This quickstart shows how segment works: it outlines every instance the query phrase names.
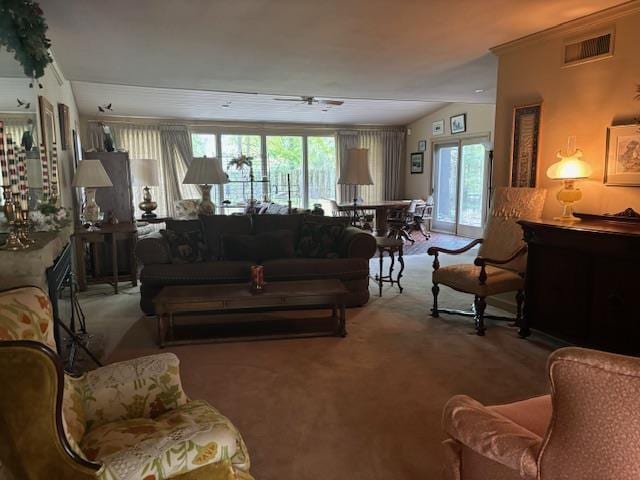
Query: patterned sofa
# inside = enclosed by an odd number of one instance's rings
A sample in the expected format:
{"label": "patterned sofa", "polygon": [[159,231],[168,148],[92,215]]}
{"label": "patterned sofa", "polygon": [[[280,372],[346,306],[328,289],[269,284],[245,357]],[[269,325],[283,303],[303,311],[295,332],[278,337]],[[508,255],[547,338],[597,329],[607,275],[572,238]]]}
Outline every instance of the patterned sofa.
{"label": "patterned sofa", "polygon": [[[360,306],[368,302],[369,259],[375,254],[376,245],[374,237],[357,228],[348,226],[348,218],[338,218],[299,214],[295,215],[250,215],[228,216],[222,215],[204,216],[196,220],[170,220],[166,222],[167,230],[178,235],[193,235],[197,237],[196,243],[202,243],[203,252],[188,260],[178,259],[167,235],[157,234],[144,237],[136,244],[136,254],[143,267],[140,277],[141,285],[141,309],[148,315],[154,314],[153,298],[164,286],[172,285],[231,283],[249,282],[251,265],[262,264],[266,281],[279,281],[325,279],[340,279],[349,291],[346,300],[347,306]],[[331,238],[334,244],[325,251],[319,251],[315,248],[324,242],[323,234],[328,233],[335,236]],[[282,247],[285,240],[291,243],[290,248]]]}
{"label": "patterned sofa", "polygon": [[22,287],[0,293],[0,384],[4,385],[0,399],[0,463],[12,478],[21,480],[52,479],[159,480],[173,478],[187,480],[251,480],[249,456],[240,434],[227,418],[205,402],[190,400],[181,388],[178,357],[169,353],[112,364],[78,376],[67,375],[55,350],[51,306],[48,296],[37,287]]}

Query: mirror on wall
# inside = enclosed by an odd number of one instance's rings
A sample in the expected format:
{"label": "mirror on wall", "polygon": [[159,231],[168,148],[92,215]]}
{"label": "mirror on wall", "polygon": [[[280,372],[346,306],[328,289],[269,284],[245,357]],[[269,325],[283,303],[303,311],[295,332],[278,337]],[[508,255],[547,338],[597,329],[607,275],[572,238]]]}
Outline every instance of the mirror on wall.
{"label": "mirror on wall", "polygon": [[[38,199],[42,198],[43,192],[48,186],[43,185],[43,170],[40,152],[40,146],[42,139],[37,110],[39,106],[37,94],[37,85],[30,87],[31,80],[25,77],[21,67],[11,54],[1,49],[0,54],[0,121],[3,127],[2,149],[5,153],[5,161],[0,169],[0,188],[2,192],[0,201],[4,202],[5,194],[4,190],[11,182],[8,173],[7,153],[9,145],[13,145],[14,155],[17,161],[19,152],[24,154],[27,180],[29,187],[28,201],[30,209],[35,209]],[[55,116],[51,108],[51,125],[55,129]]]}

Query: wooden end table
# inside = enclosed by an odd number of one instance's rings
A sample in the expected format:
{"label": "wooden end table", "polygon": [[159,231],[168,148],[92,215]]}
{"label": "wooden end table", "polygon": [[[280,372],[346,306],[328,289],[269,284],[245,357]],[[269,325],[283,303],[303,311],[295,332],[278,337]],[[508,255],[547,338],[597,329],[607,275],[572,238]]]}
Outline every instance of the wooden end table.
{"label": "wooden end table", "polygon": [[[120,280],[130,279],[133,287],[137,286],[137,262],[135,254],[135,246],[137,239],[137,229],[135,224],[131,223],[120,223],[111,225],[106,224],[95,230],[91,230],[82,228],[75,231],[72,236],[75,249],[75,255],[77,278],[80,291],[86,291],[88,283],[112,283],[116,295],[119,291],[118,284]],[[90,281],[87,279],[85,263],[86,249],[86,243],[100,243],[110,241],[111,245],[112,263],[112,275],[101,278],[95,278]],[[122,278],[118,273],[117,239],[128,239],[130,248],[129,256],[130,264],[130,273]],[[95,261],[98,263],[98,259],[96,255]]]}
{"label": "wooden end table", "polygon": [[[215,342],[243,339],[248,340],[319,336],[324,335],[332,335],[344,337],[347,335],[344,297],[348,291],[341,281],[336,279],[323,280],[289,281],[267,283],[263,292],[258,294],[251,293],[249,283],[233,284],[167,286],[153,299],[156,312],[158,325],[158,341],[160,348],[168,345]],[[174,315],[178,313],[215,312],[241,313],[254,311],[274,311],[295,309],[295,307],[327,307],[332,309],[331,319],[337,320],[338,324],[337,328],[327,333],[278,334],[274,335],[247,336],[217,339],[219,338],[174,340]]]}

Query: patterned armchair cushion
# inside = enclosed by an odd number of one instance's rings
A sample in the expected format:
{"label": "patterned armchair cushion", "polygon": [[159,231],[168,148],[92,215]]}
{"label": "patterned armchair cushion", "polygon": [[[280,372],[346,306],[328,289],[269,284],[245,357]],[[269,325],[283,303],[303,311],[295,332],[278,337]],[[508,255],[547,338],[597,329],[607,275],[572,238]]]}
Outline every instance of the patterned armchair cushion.
{"label": "patterned armchair cushion", "polygon": [[131,480],[135,479],[156,480],[168,479],[211,463],[228,462],[231,469],[238,472],[237,478],[248,478],[249,458],[243,441],[239,433],[227,418],[205,402],[201,401],[192,401],[153,419],[130,419],[104,424],[89,431],[82,440],[82,448],[89,459],[103,463],[104,467],[99,476],[102,480]]}
{"label": "patterned armchair cushion", "polygon": [[471,264],[458,264],[442,267],[434,271],[432,278],[435,283],[446,285],[459,291],[471,293],[483,297],[514,291],[520,290],[524,288],[524,281],[523,277],[513,271],[489,265],[486,266],[487,279],[485,284],[480,284],[479,277],[481,268]]}
{"label": "patterned armchair cushion", "polygon": [[49,298],[41,289],[34,287],[24,287],[0,293],[0,341],[17,340],[31,340],[43,343],[56,350],[52,317],[52,308]]}
{"label": "patterned armchair cushion", "polygon": [[89,372],[83,378],[83,382],[76,384],[76,390],[81,397],[88,431],[100,425],[115,421],[138,418],[153,418],[186,403],[188,399],[182,388],[179,373],[179,360],[173,353],[165,353],[112,364]]}

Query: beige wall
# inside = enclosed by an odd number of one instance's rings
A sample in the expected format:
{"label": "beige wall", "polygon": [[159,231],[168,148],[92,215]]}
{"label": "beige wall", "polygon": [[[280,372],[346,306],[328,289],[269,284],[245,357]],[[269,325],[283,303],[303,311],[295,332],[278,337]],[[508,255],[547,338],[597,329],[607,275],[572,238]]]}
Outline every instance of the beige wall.
{"label": "beige wall", "polygon": [[[73,166],[74,150],[71,144],[65,152],[60,148],[61,144],[61,137],[60,124],[58,112],[58,103],[63,103],[69,107],[69,112],[71,129],[75,129],[79,136],[79,116],[74,96],[70,84],[64,77],[59,69],[55,69],[51,64],[46,70],[44,76],[38,80],[43,87],[35,93],[43,96],[50,102],[54,109],[56,122],[56,140],[58,148],[59,177],[61,196],[61,204],[66,207],[71,208],[72,206],[71,183],[74,171]],[[38,123],[40,119],[38,115]]]}
{"label": "beige wall", "polygon": [[[591,213],[614,213],[629,207],[640,210],[640,188],[604,186],[603,181],[607,126],[626,123],[640,115],[640,102],[633,100],[636,84],[640,83],[640,14],[637,1],[632,13],[627,6],[625,16],[614,19],[601,15],[585,19],[514,44],[496,49],[499,59],[499,66],[496,111],[494,180],[497,185],[507,185],[509,181],[509,163],[513,107],[543,100],[538,169],[538,185],[549,189],[549,198],[546,203],[544,215],[548,217],[559,214],[560,207],[554,198],[561,185],[545,177],[547,168],[556,161],[556,152],[566,146],[567,136],[575,134],[577,146],[583,150],[585,160],[591,163],[593,170],[592,178],[579,182],[584,194],[583,200],[576,207],[576,211]],[[562,68],[561,64],[564,39],[615,25],[615,49],[613,57],[573,67]]]}
{"label": "beige wall", "polygon": [[[478,104],[452,103],[415,121],[406,127],[411,130],[411,135],[407,135],[407,159],[405,163],[405,175],[404,198],[419,198],[431,193],[432,148],[434,141],[439,142],[449,139],[458,139],[462,137],[470,137],[482,135],[493,136],[495,109],[494,104]],[[423,174],[410,174],[410,153],[418,151],[418,144],[419,140],[427,140],[427,149],[424,153],[425,162]],[[450,135],[450,117],[462,113],[467,113],[467,132],[463,134]],[[439,120],[444,120],[445,126],[444,135],[432,136],[432,123]]]}

